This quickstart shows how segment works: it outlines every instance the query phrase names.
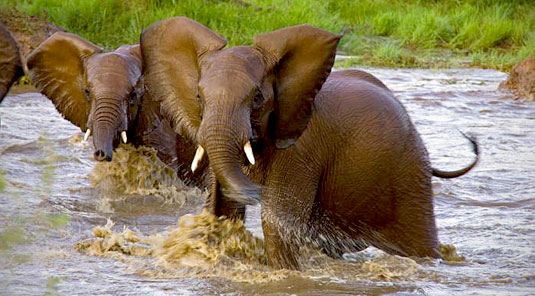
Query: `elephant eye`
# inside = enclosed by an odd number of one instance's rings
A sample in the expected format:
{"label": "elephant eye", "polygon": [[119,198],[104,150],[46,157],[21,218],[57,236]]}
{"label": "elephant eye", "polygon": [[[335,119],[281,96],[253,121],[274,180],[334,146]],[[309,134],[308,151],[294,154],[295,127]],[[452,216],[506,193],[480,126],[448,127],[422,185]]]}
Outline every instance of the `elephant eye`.
{"label": "elephant eye", "polygon": [[129,102],[130,106],[134,105],[135,101],[137,97],[137,93],[134,89],[134,91],[131,92],[133,93],[131,93]]}
{"label": "elephant eye", "polygon": [[90,99],[90,92],[88,88],[84,88],[84,93],[86,97],[86,99],[89,103]]}
{"label": "elephant eye", "polygon": [[260,107],[263,103],[264,102],[264,98],[260,90],[257,89],[253,98],[253,106],[256,108]]}
{"label": "elephant eye", "polygon": [[197,97],[197,102],[201,108],[202,111],[204,108],[204,101],[202,99],[200,94],[197,94],[196,99]]}

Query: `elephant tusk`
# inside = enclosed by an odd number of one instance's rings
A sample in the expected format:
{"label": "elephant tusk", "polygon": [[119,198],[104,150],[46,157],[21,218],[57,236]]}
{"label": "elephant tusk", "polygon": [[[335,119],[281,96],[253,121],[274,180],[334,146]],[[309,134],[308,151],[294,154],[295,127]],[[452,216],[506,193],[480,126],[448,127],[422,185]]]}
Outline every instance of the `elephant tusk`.
{"label": "elephant tusk", "polygon": [[86,142],[91,134],[91,129],[87,129],[83,139],[84,142]]}
{"label": "elephant tusk", "polygon": [[127,141],[127,136],[126,131],[122,131],[121,134],[121,138],[122,140],[126,145]]}
{"label": "elephant tusk", "polygon": [[202,159],[205,151],[204,150],[202,147],[203,146],[198,146],[198,148],[195,154],[194,159],[191,165],[191,168],[192,172],[196,172],[195,171]]}
{"label": "elephant tusk", "polygon": [[248,141],[244,146],[244,150],[248,160],[253,165],[255,164],[255,160],[253,152],[250,141]]}

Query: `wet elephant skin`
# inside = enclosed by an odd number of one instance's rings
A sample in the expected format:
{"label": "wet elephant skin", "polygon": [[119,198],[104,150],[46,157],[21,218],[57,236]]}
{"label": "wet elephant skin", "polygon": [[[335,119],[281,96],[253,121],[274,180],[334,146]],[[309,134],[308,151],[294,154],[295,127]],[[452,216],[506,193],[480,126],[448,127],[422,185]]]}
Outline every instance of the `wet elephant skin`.
{"label": "wet elephant skin", "polygon": [[[182,16],[154,23],[141,34],[141,45],[145,66],[144,73],[149,92],[154,99],[162,104],[164,115],[170,120],[176,131],[199,145],[201,151],[206,151],[213,176],[207,208],[216,214],[243,219],[245,205],[262,199],[262,222],[269,264],[278,268],[300,268],[297,258],[300,244],[309,242],[322,247],[327,254],[338,257],[344,252],[357,251],[372,245],[391,253],[405,256],[440,257],[434,216],[431,183],[433,172],[427,152],[404,107],[380,81],[368,73],[352,70],[335,72],[330,74],[340,36],[309,26],[295,26],[256,36],[252,47],[241,46],[224,49],[226,41],[204,26]],[[247,151],[250,142],[254,153],[254,160]]]}

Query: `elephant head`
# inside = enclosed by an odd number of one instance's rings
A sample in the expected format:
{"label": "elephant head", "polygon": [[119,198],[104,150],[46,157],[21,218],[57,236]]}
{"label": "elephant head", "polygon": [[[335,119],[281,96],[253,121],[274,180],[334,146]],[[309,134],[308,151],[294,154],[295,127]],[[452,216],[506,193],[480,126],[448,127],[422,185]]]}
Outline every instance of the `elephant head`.
{"label": "elephant head", "polygon": [[6,28],[0,24],[0,104],[13,83],[19,78],[24,75],[22,56],[19,44],[17,42]]}
{"label": "elephant head", "polygon": [[252,204],[260,199],[261,188],[246,177],[241,166],[246,164],[246,158],[253,166],[255,162],[254,155],[270,145],[279,149],[285,149],[293,145],[306,128],[312,111],[314,98],[329,74],[334,61],[335,52],[340,36],[306,25],[291,27],[256,36],[253,46],[240,46],[221,50],[227,42],[204,26],[184,17],[176,17],[153,24],[141,34],[141,44],[144,63],[144,74],[149,92],[153,98],[161,102],[162,110],[172,123],[176,132],[188,137],[199,145],[192,169],[205,151],[223,194],[226,198],[242,204]]}
{"label": "elephant head", "polygon": [[113,146],[119,143],[119,134],[125,143],[127,139],[127,130],[134,120],[139,103],[139,96],[134,89],[140,80],[142,63],[139,45],[123,46],[112,52],[103,52],[99,47],[80,37],[69,33],[57,32],[45,41],[28,56],[28,66],[31,77],[36,87],[53,102],[57,110],[68,120],[86,132],[85,140],[92,134],[95,150],[94,155],[95,159],[100,161],[112,159]]}

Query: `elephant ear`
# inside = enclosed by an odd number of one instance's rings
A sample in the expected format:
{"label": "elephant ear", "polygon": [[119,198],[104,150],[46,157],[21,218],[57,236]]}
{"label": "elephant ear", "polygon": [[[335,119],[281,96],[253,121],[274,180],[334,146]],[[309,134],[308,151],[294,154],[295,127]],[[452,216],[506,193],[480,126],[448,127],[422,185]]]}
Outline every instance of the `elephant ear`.
{"label": "elephant ear", "polygon": [[268,66],[268,70],[273,71],[275,78],[275,96],[276,100],[275,117],[276,118],[274,135],[277,148],[286,148],[292,145],[302,133],[307,126],[312,110],[312,106],[314,99],[330,72],[334,62],[337,45],[341,36],[313,27],[305,25],[286,28],[256,36],[254,40],[254,45],[263,52]]}
{"label": "elephant ear", "polygon": [[85,71],[84,63],[87,58],[93,54],[101,52],[100,48],[88,41],[80,37],[73,34],[62,32],[57,32],[47,39],[36,49],[29,55],[27,63],[30,74],[35,86],[54,103],[57,110],[68,120],[82,129],[86,131],[86,125],[90,110],[90,104],[86,96],[84,88],[85,82]]}
{"label": "elephant ear", "polygon": [[24,65],[22,56],[20,46],[11,33],[0,22],[0,103],[9,90],[12,84],[16,82],[20,77],[24,76]]}
{"label": "elephant ear", "polygon": [[185,17],[175,17],[156,23],[145,29],[141,36],[141,48],[144,64],[144,74],[148,92],[154,100],[160,101],[163,114],[168,118],[176,132],[189,138],[195,142],[196,134],[201,122],[201,107],[198,100],[199,58],[205,53],[223,48],[226,44],[225,40],[203,25]]}

